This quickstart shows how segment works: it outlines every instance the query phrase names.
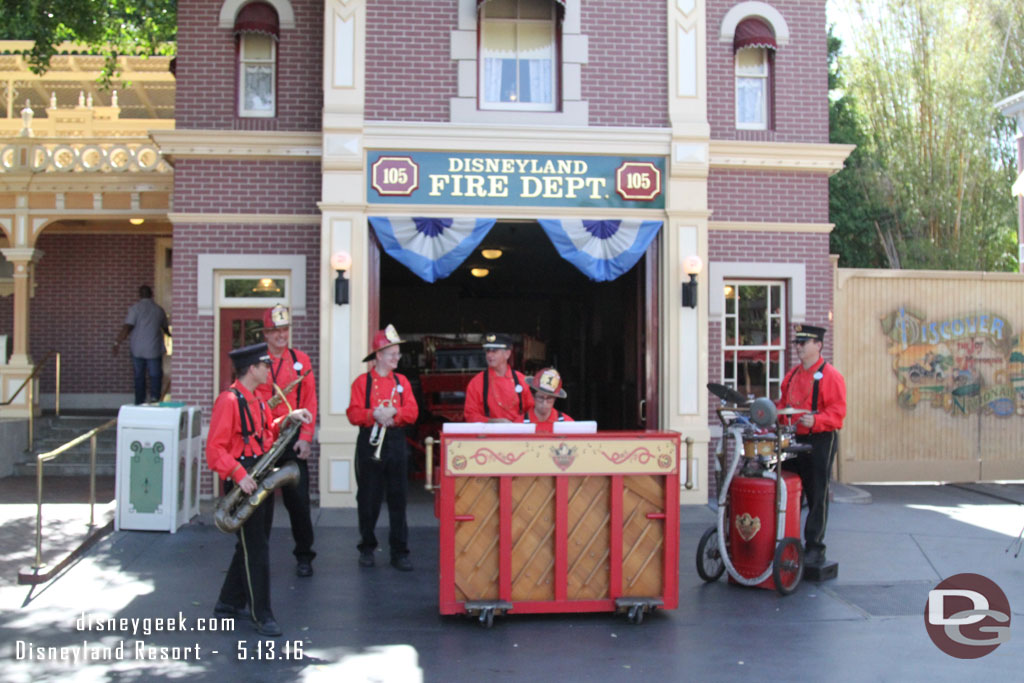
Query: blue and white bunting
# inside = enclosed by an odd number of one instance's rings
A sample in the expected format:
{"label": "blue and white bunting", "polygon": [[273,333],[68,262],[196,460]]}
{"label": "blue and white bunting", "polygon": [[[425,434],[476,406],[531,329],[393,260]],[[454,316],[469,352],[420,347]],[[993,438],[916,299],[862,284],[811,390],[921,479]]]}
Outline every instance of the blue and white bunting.
{"label": "blue and white bunting", "polygon": [[662,221],[630,219],[622,220],[540,219],[540,224],[561,256],[575,266],[593,281],[611,281],[631,269],[645,252],[662,225]]}
{"label": "blue and white bunting", "polygon": [[449,276],[476,248],[495,224],[495,219],[471,218],[371,217],[369,219],[384,250],[423,280],[431,283]]}

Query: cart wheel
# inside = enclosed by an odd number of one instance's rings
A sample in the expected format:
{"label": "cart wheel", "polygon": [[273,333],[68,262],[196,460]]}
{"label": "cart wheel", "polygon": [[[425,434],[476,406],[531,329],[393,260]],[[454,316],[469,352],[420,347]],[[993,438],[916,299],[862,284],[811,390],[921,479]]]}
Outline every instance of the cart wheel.
{"label": "cart wheel", "polygon": [[628,611],[628,619],[631,624],[638,625],[642,623],[644,618],[645,606],[640,604],[637,604],[630,607]]}
{"label": "cart wheel", "polygon": [[478,618],[480,624],[485,628],[490,628],[493,626],[494,610],[491,608],[485,608],[480,611]]}
{"label": "cart wheel", "polygon": [[696,557],[697,573],[706,582],[716,582],[722,575],[725,569],[725,564],[720,552],[718,544],[718,532],[717,527],[711,527],[704,532],[699,542]]}
{"label": "cart wheel", "polygon": [[799,541],[791,537],[783,538],[776,548],[773,565],[772,576],[777,591],[783,595],[789,595],[796,589],[802,578],[804,570],[803,555],[803,550]]}

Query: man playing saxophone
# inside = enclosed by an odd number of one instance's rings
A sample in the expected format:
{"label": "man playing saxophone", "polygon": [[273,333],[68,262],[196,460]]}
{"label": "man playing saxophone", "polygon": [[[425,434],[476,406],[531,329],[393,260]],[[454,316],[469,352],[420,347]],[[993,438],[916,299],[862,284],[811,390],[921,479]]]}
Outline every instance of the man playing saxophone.
{"label": "man playing saxophone", "polygon": [[[353,382],[347,415],[350,423],[360,427],[356,445],[355,467],[360,541],[358,545],[360,567],[372,567],[375,563],[373,552],[377,546],[375,528],[383,499],[387,499],[389,518],[389,547],[392,566],[401,571],[411,571],[413,567],[409,559],[408,534],[406,515],[408,452],[403,427],[415,423],[418,416],[418,407],[408,379],[395,371],[401,355],[399,345],[403,343],[393,326],[388,325],[386,329],[378,331],[374,337],[371,351],[363,362],[373,361],[371,369]],[[380,442],[371,444],[371,435]]]}
{"label": "man playing saxophone", "polygon": [[299,468],[300,477],[297,484],[281,487],[282,499],[289,516],[294,544],[293,553],[296,559],[296,573],[300,578],[313,575],[312,562],[316,555],[313,549],[314,533],[310,510],[309,479],[307,460],[311,453],[311,444],[315,431],[315,421],[317,413],[317,393],[310,359],[306,353],[288,346],[291,323],[289,309],[281,304],[265,310],[263,318],[263,333],[271,359],[270,374],[266,382],[258,386],[255,393],[258,398],[268,403],[274,416],[279,417],[288,413],[294,408],[306,408],[314,419],[302,427],[295,442],[287,447],[281,459],[281,465],[294,460]]}
{"label": "man playing saxophone", "polygon": [[[313,419],[308,410],[297,409],[274,420],[268,406],[254,395],[255,388],[266,381],[270,372],[270,360],[266,342],[232,350],[229,354],[238,379],[215,399],[206,446],[207,464],[225,483],[225,494],[236,484],[247,494],[253,493],[259,484],[247,473],[273,444],[283,422],[289,418],[308,424]],[[235,550],[214,609],[215,616],[250,616],[259,634],[269,636],[282,635],[270,606],[269,537],[273,516],[273,496],[258,506],[237,532]]]}

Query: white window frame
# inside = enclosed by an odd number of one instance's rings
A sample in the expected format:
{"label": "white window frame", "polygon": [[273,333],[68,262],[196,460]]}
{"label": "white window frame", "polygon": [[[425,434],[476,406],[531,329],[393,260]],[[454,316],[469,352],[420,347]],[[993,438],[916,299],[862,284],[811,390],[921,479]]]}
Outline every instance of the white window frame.
{"label": "white window frame", "polygon": [[[738,387],[739,362],[738,351],[765,352],[765,376],[764,395],[774,400],[781,389],[781,383],[786,371],[787,325],[787,309],[789,297],[789,283],[785,280],[755,280],[736,278],[731,278],[723,281],[723,286],[716,295],[722,297],[721,340],[721,380],[723,384],[744,393],[745,387]],[[765,337],[762,343],[739,343],[739,299],[735,299],[737,304],[731,313],[728,308],[726,288],[750,287],[762,286],[767,288],[778,287],[779,312],[773,312],[770,305],[771,297],[766,299],[765,310],[766,320]],[[775,376],[771,371],[771,354],[778,354],[778,367]],[[779,338],[772,338],[772,322],[776,323]],[[737,341],[731,344],[728,343],[730,326],[736,334],[732,337]],[[727,379],[726,368],[732,363],[732,377]]]}
{"label": "white window frame", "polygon": [[[254,271],[236,270],[234,271],[217,271],[217,302],[219,308],[269,308],[278,304],[290,306],[291,282],[291,271]],[[227,295],[227,282],[231,280],[256,280],[267,278],[278,280],[282,279],[286,282],[282,296],[276,297],[231,297]]]}
{"label": "white window frame", "polygon": [[[277,104],[276,92],[277,70],[277,42],[273,37],[258,33],[244,34],[239,35],[238,56],[238,111],[240,117],[253,118],[276,118]],[[272,106],[270,110],[259,110],[247,109],[245,103],[246,81],[246,65],[263,66],[271,66],[271,90]],[[245,40],[247,36],[260,36],[269,41],[271,48],[271,57],[265,59],[247,58],[245,54]]]}
{"label": "white window frame", "polygon": [[[749,47],[737,50],[734,55],[734,95],[735,125],[737,129],[746,130],[768,130],[769,108],[772,96],[770,91],[772,86],[771,71],[771,60],[766,47]],[[760,99],[761,115],[761,121],[740,121],[740,90],[742,81],[761,82],[762,86]],[[755,50],[760,53],[762,73],[758,74],[740,72],[739,58],[742,53],[748,53]]]}
{"label": "white window frame", "polygon": [[[488,5],[484,4],[480,11],[480,53],[478,61],[478,77],[479,81],[478,96],[478,105],[481,110],[520,111],[553,112],[557,109],[559,97],[559,82],[558,73],[560,69],[558,54],[557,35],[557,16],[555,3],[549,0],[550,19],[497,18],[499,17],[487,17]],[[499,101],[489,102],[485,100],[486,66],[485,42],[488,27],[513,24],[516,28],[517,50],[517,62],[519,61],[518,36],[518,27],[524,25],[536,25],[549,24],[552,49],[551,62],[550,102],[509,102]]]}

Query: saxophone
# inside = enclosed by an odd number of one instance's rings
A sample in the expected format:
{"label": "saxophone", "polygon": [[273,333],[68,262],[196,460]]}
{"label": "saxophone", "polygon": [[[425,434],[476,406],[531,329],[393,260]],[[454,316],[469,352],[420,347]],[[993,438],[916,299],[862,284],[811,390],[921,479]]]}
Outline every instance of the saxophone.
{"label": "saxophone", "polygon": [[274,408],[283,401],[290,411],[293,407],[288,402],[286,397],[313,369],[309,369],[304,373],[299,375],[282,389],[275,384],[273,386],[275,394],[271,396],[267,403],[270,408]]}
{"label": "saxophone", "polygon": [[273,467],[300,430],[302,423],[291,419],[288,425],[282,430],[270,450],[258,459],[256,464],[248,474],[257,482],[257,488],[252,494],[246,495],[239,486],[235,486],[229,493],[221,498],[214,511],[214,519],[216,526],[224,533],[234,533],[239,529],[263,501],[278,487],[297,483],[301,474],[295,461],[278,468]]}

